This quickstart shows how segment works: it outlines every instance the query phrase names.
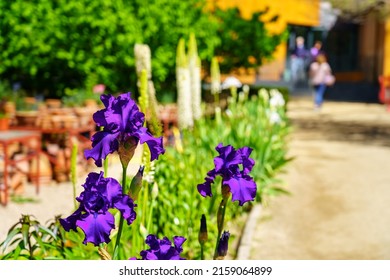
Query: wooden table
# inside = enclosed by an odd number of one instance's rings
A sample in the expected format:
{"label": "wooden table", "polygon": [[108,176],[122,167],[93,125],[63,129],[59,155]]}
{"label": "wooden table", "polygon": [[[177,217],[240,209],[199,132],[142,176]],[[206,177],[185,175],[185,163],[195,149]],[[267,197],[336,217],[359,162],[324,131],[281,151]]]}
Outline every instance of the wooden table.
{"label": "wooden table", "polygon": [[[0,194],[3,193],[4,197],[1,202],[4,206],[7,205],[9,197],[8,174],[9,170],[7,169],[11,166],[17,167],[17,163],[23,161],[30,161],[35,158],[37,161],[37,173],[35,177],[36,185],[36,193],[39,193],[39,180],[40,176],[39,161],[39,157],[41,150],[41,133],[33,131],[17,130],[9,130],[5,131],[0,131],[0,145],[3,150],[4,161],[3,180],[3,186],[0,190]],[[13,156],[8,152],[9,145],[16,144],[24,145],[22,146],[29,149],[27,153],[23,155],[23,157],[19,159],[15,160],[11,158]],[[35,144],[33,147],[32,144],[35,140]]]}

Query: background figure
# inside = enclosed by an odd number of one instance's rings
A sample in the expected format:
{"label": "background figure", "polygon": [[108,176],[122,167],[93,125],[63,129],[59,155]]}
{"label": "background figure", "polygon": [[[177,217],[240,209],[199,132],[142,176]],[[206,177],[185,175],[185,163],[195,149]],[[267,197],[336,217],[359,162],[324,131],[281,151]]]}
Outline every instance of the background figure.
{"label": "background figure", "polygon": [[320,54],[324,54],[322,48],[322,42],[320,41],[316,41],[313,46],[310,50],[310,63],[311,63],[315,62],[318,55]]}
{"label": "background figure", "polygon": [[322,108],[324,94],[327,87],[325,80],[327,75],[332,73],[331,67],[328,63],[325,55],[321,53],[316,56],[316,61],[310,65],[310,69],[309,76],[310,74],[311,83],[314,88],[314,102],[315,110],[318,110]]}
{"label": "background figure", "polygon": [[308,56],[308,52],[304,44],[304,38],[300,36],[299,35],[296,39],[296,45],[291,55],[291,76],[294,88],[300,82],[305,82],[306,80],[306,74],[305,67]]}

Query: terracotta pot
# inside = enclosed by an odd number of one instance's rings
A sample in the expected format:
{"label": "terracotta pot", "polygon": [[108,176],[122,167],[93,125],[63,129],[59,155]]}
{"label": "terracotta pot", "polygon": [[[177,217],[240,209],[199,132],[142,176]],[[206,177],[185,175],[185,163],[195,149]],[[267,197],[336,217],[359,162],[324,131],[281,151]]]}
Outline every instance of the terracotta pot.
{"label": "terracotta pot", "polygon": [[25,190],[26,181],[26,176],[20,172],[17,172],[11,176],[10,184],[12,192],[15,195],[20,195],[24,194]]}
{"label": "terracotta pot", "polygon": [[52,109],[54,108],[57,109],[62,107],[62,101],[59,99],[48,99],[45,101],[47,108]]}
{"label": "terracotta pot", "polygon": [[0,131],[4,131],[9,129],[9,127],[10,119],[7,117],[2,117],[4,118],[0,118]]}
{"label": "terracotta pot", "polygon": [[20,126],[35,126],[37,125],[38,115],[38,111],[18,111],[17,113],[16,111],[16,116],[17,124]]}
{"label": "terracotta pot", "polygon": [[52,128],[61,128],[63,127],[62,116],[57,115],[53,115],[49,117],[51,117],[51,120]]}
{"label": "terracotta pot", "polygon": [[[39,157],[39,181],[40,185],[48,185],[52,182],[53,172],[48,156],[43,153],[41,153]],[[37,173],[37,161],[38,160],[34,159],[31,163],[29,172],[30,180],[35,183],[38,174]]]}
{"label": "terracotta pot", "polygon": [[86,107],[87,108],[79,107],[78,108],[74,108],[74,112],[78,119],[80,127],[86,126],[91,123],[93,123],[93,114],[95,111],[95,109]]}
{"label": "terracotta pot", "polygon": [[77,128],[78,124],[78,120],[76,116],[66,115],[68,116],[63,116],[62,119],[64,128]]}
{"label": "terracotta pot", "polygon": [[62,148],[61,150],[59,150],[56,158],[56,162],[54,168],[54,176],[56,181],[59,182],[63,182],[68,180],[68,176],[66,168],[66,161],[65,152]]}

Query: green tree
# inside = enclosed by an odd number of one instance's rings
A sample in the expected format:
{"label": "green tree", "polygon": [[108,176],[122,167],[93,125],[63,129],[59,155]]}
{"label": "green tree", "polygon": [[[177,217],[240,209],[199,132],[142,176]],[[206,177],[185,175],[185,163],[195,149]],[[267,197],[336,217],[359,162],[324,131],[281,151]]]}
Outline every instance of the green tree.
{"label": "green tree", "polygon": [[[243,19],[237,9],[212,12],[206,9],[206,0],[75,0],[16,0],[10,1],[0,0],[0,80],[21,81],[24,89],[33,93],[46,93],[50,96],[62,96],[66,88],[76,89],[88,87],[86,83],[92,79],[107,86],[107,92],[136,91],[137,74],[135,70],[134,47],[136,43],[146,44],[151,48],[152,62],[152,73],[158,99],[164,91],[174,96],[170,100],[176,100],[175,63],[176,46],[180,38],[189,39],[189,34],[195,34],[197,42],[200,61],[209,64],[213,55],[224,56],[224,60],[221,64],[221,71],[227,72],[236,67],[248,67],[261,65],[264,59],[270,59],[275,48],[283,39],[283,34],[269,34],[261,17],[266,11],[255,13],[250,20]],[[209,65],[203,65],[205,69],[209,69]],[[278,19],[274,17],[271,21]]]}
{"label": "green tree", "polygon": [[253,13],[250,19],[243,18],[238,8],[231,8],[226,10],[216,9],[215,14],[220,23],[218,34],[221,38],[221,45],[216,48],[215,54],[223,58],[220,64],[221,72],[228,72],[233,69],[240,67],[257,67],[262,65],[265,60],[271,60],[277,46],[287,39],[287,31],[275,34],[270,33],[266,28],[266,24],[274,22],[278,20],[277,14],[267,21],[263,19],[264,15],[268,13],[268,9]]}
{"label": "green tree", "polygon": [[93,0],[15,0],[13,1],[0,1],[0,78],[12,81],[21,81],[26,89],[40,92],[47,91],[51,94],[61,96],[65,88],[85,87],[85,82],[90,75],[96,76],[99,82],[107,85],[110,91],[123,91],[135,88],[136,79],[134,55],[133,51],[135,43],[144,43],[150,46],[152,54],[153,74],[158,90],[162,87],[174,84],[175,70],[175,51],[178,40],[192,31],[196,34],[201,46],[200,58],[211,58],[215,45],[219,43],[216,34],[216,23],[204,10],[204,1],[191,0],[187,1],[175,0]]}

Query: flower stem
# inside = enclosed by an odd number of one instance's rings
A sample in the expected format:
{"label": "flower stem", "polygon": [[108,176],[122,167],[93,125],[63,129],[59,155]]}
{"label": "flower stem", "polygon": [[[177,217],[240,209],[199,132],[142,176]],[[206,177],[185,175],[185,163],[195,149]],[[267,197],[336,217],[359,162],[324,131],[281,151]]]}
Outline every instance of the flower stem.
{"label": "flower stem", "polygon": [[218,226],[218,234],[215,248],[214,255],[213,259],[216,260],[218,257],[218,248],[222,231],[223,229],[225,214],[226,210],[227,198],[223,198],[220,204],[218,211],[217,217],[218,221],[217,220]]}
{"label": "flower stem", "polygon": [[149,208],[149,213],[146,226],[147,231],[149,234],[152,225],[153,211],[155,207],[155,202],[154,198],[151,202],[150,209]]}
{"label": "flower stem", "polygon": [[108,177],[108,157],[103,161],[104,175],[106,177]]}
{"label": "flower stem", "polygon": [[201,260],[205,260],[204,255],[204,244],[202,243],[200,244],[200,248],[201,252],[200,250],[200,256]]}
{"label": "flower stem", "polygon": [[[114,249],[113,258],[114,260],[118,260],[119,250],[120,241],[123,229],[124,220],[123,215],[120,215],[120,218],[118,232]],[[122,192],[125,193],[126,193],[126,187],[127,169],[127,165],[122,165]]]}
{"label": "flower stem", "polygon": [[76,191],[77,177],[77,161],[78,147],[76,143],[74,143],[72,144],[71,157],[71,179],[73,191],[73,195],[74,209],[77,209]]}

